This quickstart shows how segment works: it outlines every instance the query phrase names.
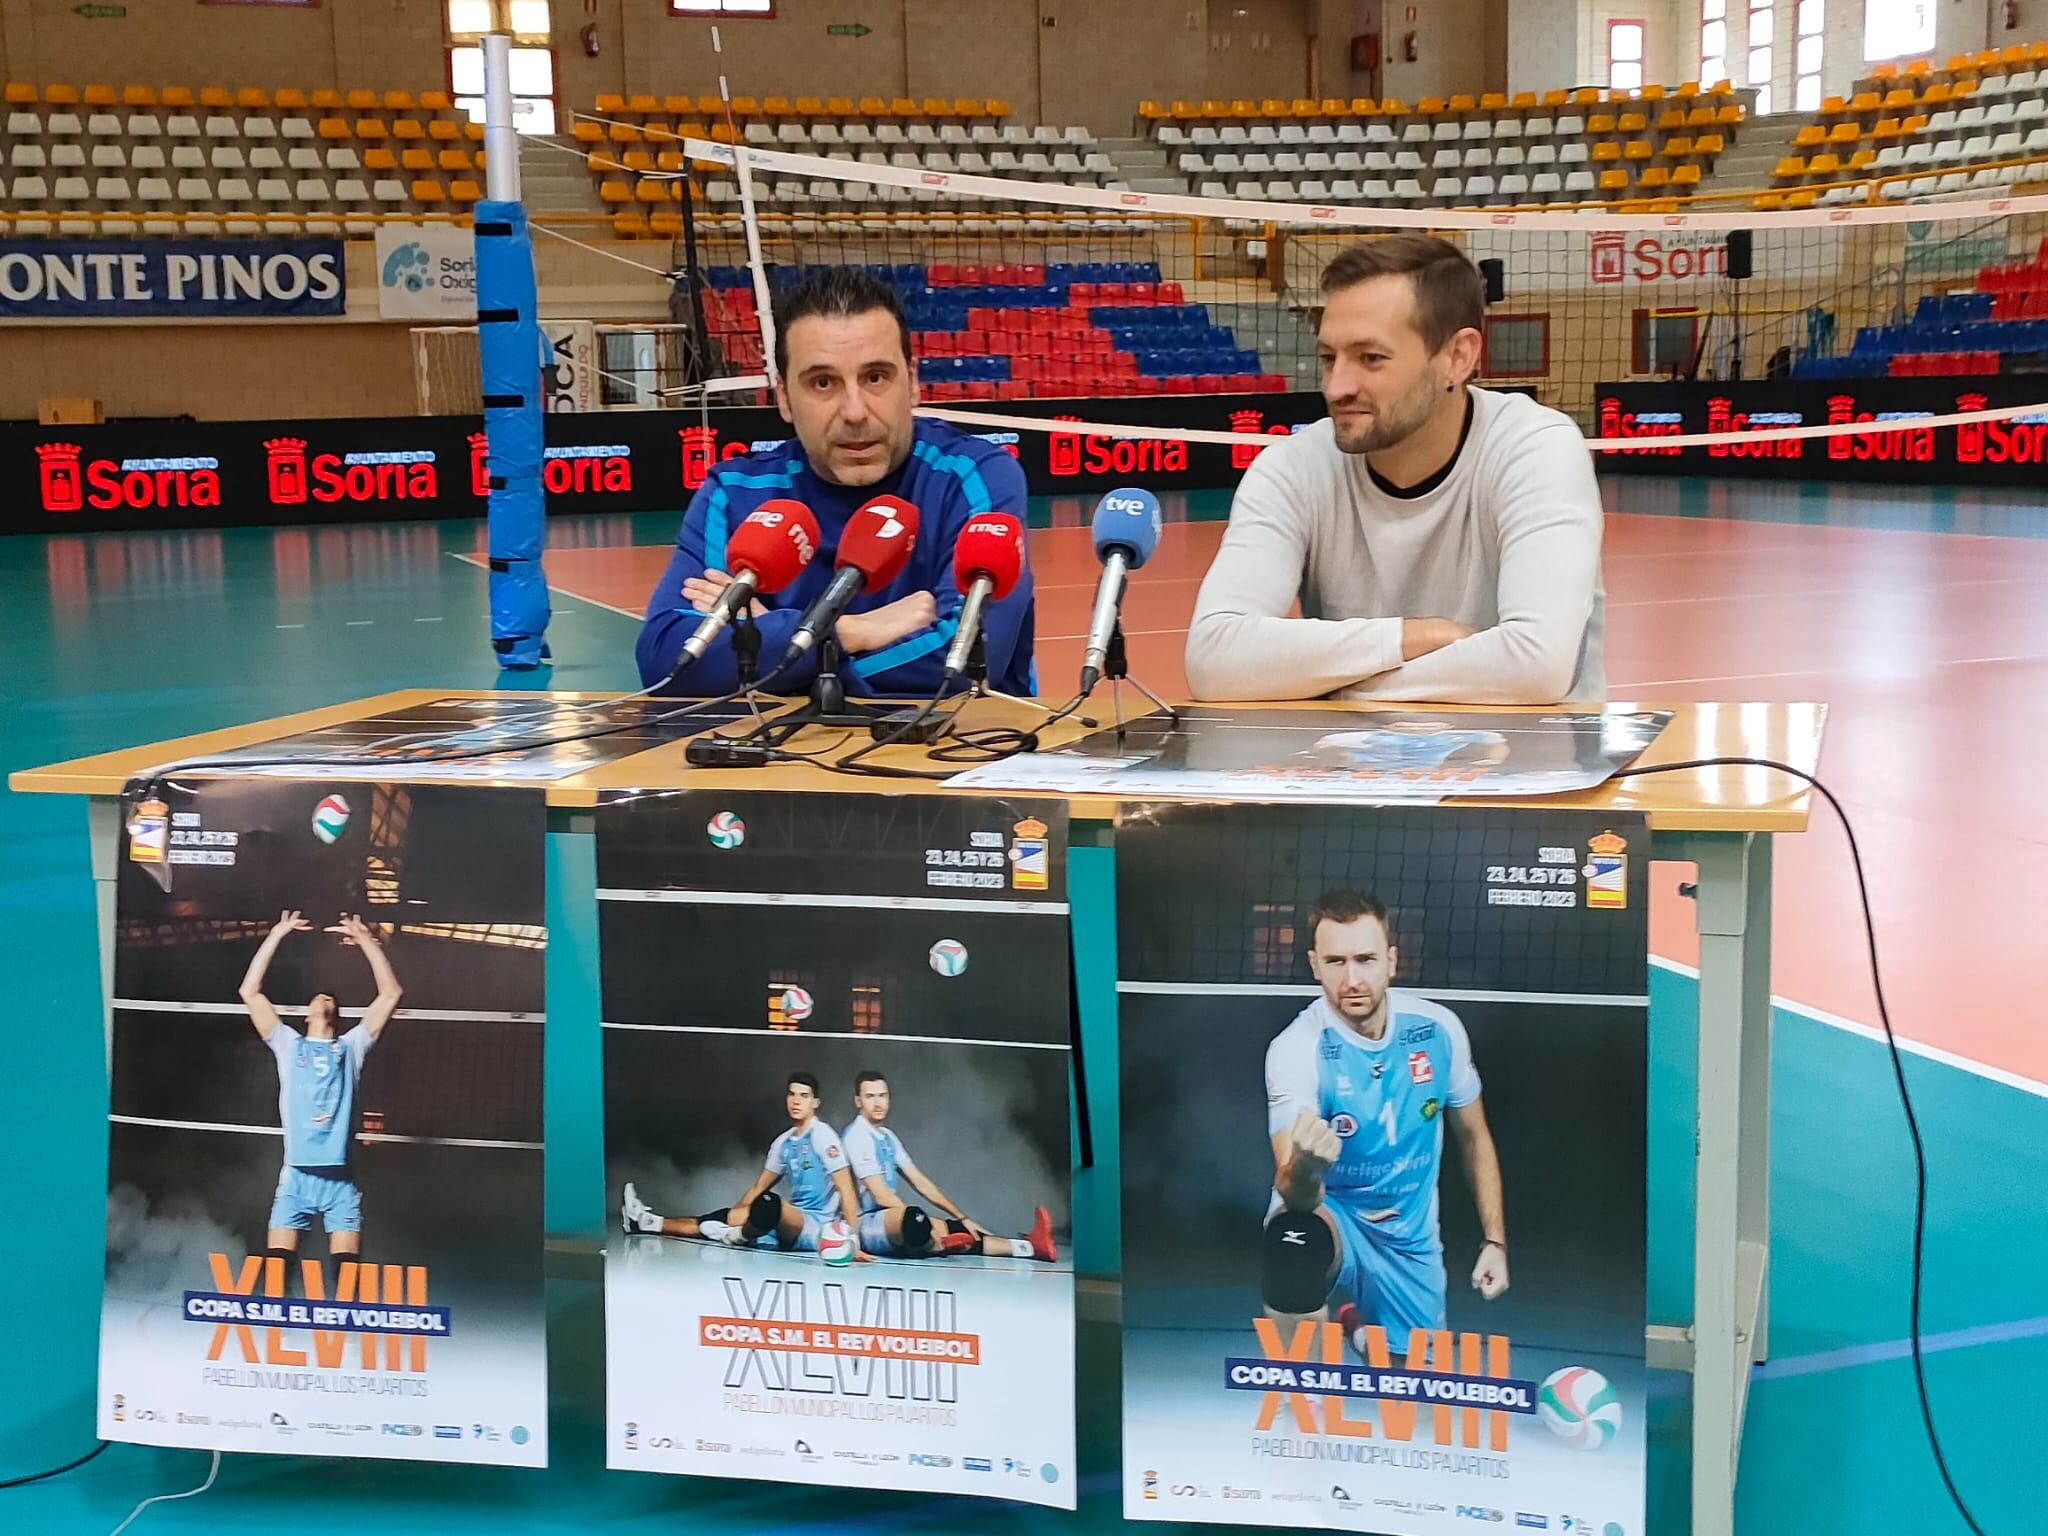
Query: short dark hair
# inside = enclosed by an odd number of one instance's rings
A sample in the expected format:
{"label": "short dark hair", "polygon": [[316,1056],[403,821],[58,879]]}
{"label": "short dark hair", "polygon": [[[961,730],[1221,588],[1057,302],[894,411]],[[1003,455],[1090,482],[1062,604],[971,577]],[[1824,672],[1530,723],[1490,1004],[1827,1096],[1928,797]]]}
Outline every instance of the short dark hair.
{"label": "short dark hair", "polygon": [[788,330],[797,321],[808,316],[851,317],[882,310],[895,319],[906,366],[911,362],[910,332],[899,297],[893,287],[860,266],[842,265],[811,268],[775,295],[772,306],[776,332],[775,355],[778,376],[788,373]]}
{"label": "short dark hair", "polygon": [[859,1072],[855,1080],[855,1087],[857,1096],[868,1082],[875,1081],[887,1082],[886,1074],[876,1070],[870,1069]]}
{"label": "short dark hair", "polygon": [[1332,889],[1319,896],[1308,914],[1309,946],[1313,951],[1316,933],[1323,921],[1331,921],[1343,926],[1368,916],[1377,918],[1392,944],[1392,927],[1389,909],[1377,896],[1346,889]]}
{"label": "short dark hair", "polygon": [[792,1072],[786,1080],[786,1088],[802,1086],[810,1090],[814,1096],[822,1097],[818,1078],[807,1072]]}
{"label": "short dark hair", "polygon": [[1455,333],[1464,329],[1484,330],[1485,281],[1478,269],[1458,247],[1438,237],[1419,233],[1403,233],[1362,241],[1346,247],[1324,268],[1320,287],[1325,298],[1338,291],[1380,276],[1403,275],[1410,277],[1414,293],[1416,325],[1431,353],[1438,352]]}

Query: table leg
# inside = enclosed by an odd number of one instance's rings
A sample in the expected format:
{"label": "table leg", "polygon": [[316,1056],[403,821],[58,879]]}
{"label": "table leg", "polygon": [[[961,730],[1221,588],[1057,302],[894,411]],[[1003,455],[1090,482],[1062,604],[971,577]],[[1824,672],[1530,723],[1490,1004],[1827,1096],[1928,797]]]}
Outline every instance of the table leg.
{"label": "table leg", "polygon": [[91,866],[95,887],[96,912],[105,1052],[110,1075],[112,1062],[113,1014],[117,889],[120,854],[122,800],[119,796],[90,796],[87,805]]}
{"label": "table leg", "polygon": [[1768,839],[1746,833],[1684,837],[1685,854],[1698,868],[1699,979],[1694,1288],[1692,1329],[1693,1415],[1692,1536],[1732,1536],[1735,1479],[1751,1361],[1761,1357],[1767,1260],[1770,861]]}

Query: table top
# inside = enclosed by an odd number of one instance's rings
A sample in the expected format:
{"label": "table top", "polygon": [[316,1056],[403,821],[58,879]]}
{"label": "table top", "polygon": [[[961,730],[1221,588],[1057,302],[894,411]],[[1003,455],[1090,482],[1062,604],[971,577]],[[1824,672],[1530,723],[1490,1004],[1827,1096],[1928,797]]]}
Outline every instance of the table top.
{"label": "table top", "polygon": [[[1452,799],[1444,803],[1644,813],[1654,829],[1667,831],[1796,832],[1805,830],[1811,810],[1811,789],[1781,773],[1751,766],[1683,770],[1612,782],[1587,792],[1534,798]],[[496,696],[489,690],[402,690],[257,722],[18,771],[8,781],[16,792],[117,796],[131,776],[154,766],[257,744],[439,698]],[[751,770],[691,768],[685,761],[686,742],[677,740],[562,779],[523,779],[511,772],[494,784],[543,789],[551,807],[592,807],[605,792],[690,788],[901,793],[956,793],[936,780],[852,777],[809,764],[786,763]],[[1672,719],[1637,767],[1715,757],[1767,758],[1813,773],[1819,760],[1827,709],[1824,704],[1686,703],[1662,705],[1639,701],[1614,707],[1670,709]],[[962,723],[972,726],[1029,725],[1032,717],[1022,705],[991,699],[973,701]],[[791,750],[840,752],[855,742],[851,732],[813,728],[790,743]],[[1069,796],[1070,812],[1076,820],[1113,820],[1119,803],[1109,796]],[[1271,705],[1233,704],[1231,710],[1324,708],[1336,716],[1370,713],[1370,706],[1290,701]],[[916,747],[893,747],[875,753],[872,762],[903,767],[931,767]],[[1056,747],[1088,733],[1089,728],[1071,719],[1045,732],[1042,744]],[[616,696],[606,693],[515,693],[509,697],[589,703]],[[1107,701],[1090,703],[1099,721],[1107,714]]]}

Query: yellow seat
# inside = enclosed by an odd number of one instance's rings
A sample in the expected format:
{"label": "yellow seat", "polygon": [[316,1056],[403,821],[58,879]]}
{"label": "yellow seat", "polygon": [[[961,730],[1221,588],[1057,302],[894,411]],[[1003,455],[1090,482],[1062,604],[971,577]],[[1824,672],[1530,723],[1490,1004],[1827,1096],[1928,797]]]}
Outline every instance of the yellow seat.
{"label": "yellow seat", "polygon": [[357,118],[351,130],[357,139],[371,142],[380,141],[388,137],[388,127],[382,119],[374,118]]}
{"label": "yellow seat", "polygon": [[1670,173],[1670,185],[1675,189],[1684,189],[1689,193],[1696,190],[1700,185],[1702,180],[1700,167],[1694,163],[1673,167]]}
{"label": "yellow seat", "polygon": [[[592,151],[585,155],[586,169],[594,175],[600,176],[622,168],[614,155],[607,151]],[[468,157],[464,154],[465,169]],[[462,152],[449,152],[457,155]]]}
{"label": "yellow seat", "polygon": [[448,93],[441,91],[424,91],[419,94],[418,101],[419,109],[426,112],[445,113],[453,110],[452,99]]}
{"label": "yellow seat", "polygon": [[1687,113],[1685,109],[1674,106],[1665,109],[1659,116],[1656,126],[1659,132],[1669,133],[1686,128]]}
{"label": "yellow seat", "polygon": [[43,99],[48,105],[77,105],[79,101],[79,94],[76,87],[68,84],[53,84],[45,87],[43,91]]}
{"label": "yellow seat", "polygon": [[1446,104],[1442,99],[1433,97],[1424,97],[1417,104],[1416,111],[1422,116],[1439,116],[1445,112]]}
{"label": "yellow seat", "polygon": [[424,140],[426,136],[425,125],[415,118],[400,118],[391,125],[393,138],[400,141],[413,142]]}
{"label": "yellow seat", "polygon": [[1359,117],[1368,117],[1380,115],[1382,110],[1380,102],[1373,98],[1353,98],[1349,105],[1350,114]]}
{"label": "yellow seat", "polygon": [[889,109],[892,115],[901,118],[913,118],[919,115],[918,102],[906,97],[891,98]]}
{"label": "yellow seat", "polygon": [[463,135],[466,140],[475,143],[481,143],[485,135],[484,125],[474,121],[465,121],[461,125]]}
{"label": "yellow seat", "polygon": [[1481,95],[1478,103],[1479,111],[1496,112],[1506,109],[1508,105],[1508,98],[1502,93],[1489,92]]}
{"label": "yellow seat", "polygon": [[938,119],[950,116],[952,111],[950,99],[930,97],[923,100],[921,108],[923,115],[928,119]]}
{"label": "yellow seat", "polygon": [[614,179],[608,179],[600,184],[599,190],[600,200],[608,204],[617,203],[626,203],[632,201],[632,190],[625,181]]}
{"label": "yellow seat", "polygon": [[722,122],[711,125],[709,136],[713,142],[736,145],[741,142],[741,135],[730,125]]}
{"label": "yellow seat", "polygon": [[722,99],[714,94],[698,95],[693,109],[696,113],[707,118],[714,117],[722,112]]}
{"label": "yellow seat", "polygon": [[1835,125],[1828,133],[1828,142],[1835,145],[1852,144],[1862,137],[1862,131],[1856,122],[1846,120]]}
{"label": "yellow seat", "polygon": [[[309,101],[311,109],[324,112],[337,113],[344,108],[345,104],[340,93],[334,89],[318,88],[312,92]],[[166,88],[162,95],[165,106],[177,104],[191,104],[190,92],[181,91],[182,102],[174,101],[174,92],[178,88]]]}
{"label": "yellow seat", "polygon": [[989,98],[984,103],[984,112],[986,116],[999,121],[1010,116],[1012,111],[1010,104],[1004,100],[996,98]]}
{"label": "yellow seat", "polygon": [[1638,139],[1628,141],[1623,148],[1623,159],[1630,161],[1647,161],[1653,157],[1654,149],[1651,141]]}
{"label": "yellow seat", "polygon": [[1616,132],[1616,120],[1612,115],[1601,114],[1590,117],[1587,121],[1586,131],[1589,135],[1610,134]]}
{"label": "yellow seat", "polygon": [[1833,117],[1838,117],[1848,110],[1848,105],[1841,96],[1827,96],[1823,101],[1819,110],[1819,115],[1824,118]]}
{"label": "yellow seat", "polygon": [[649,122],[643,127],[643,138],[649,142],[674,142],[680,137],[667,123]]}
{"label": "yellow seat", "polygon": [[614,235],[620,238],[645,238],[649,233],[649,225],[645,216],[637,212],[623,212],[614,216],[612,226]]}
{"label": "yellow seat", "polygon": [[1380,111],[1382,115],[1391,116],[1399,116],[1406,115],[1408,111],[1407,105],[1398,98],[1389,97],[1382,100],[1380,104]]}
{"label": "yellow seat", "polygon": [[1927,86],[1921,95],[1920,104],[1931,107],[1947,104],[1951,97],[1951,87],[1945,82],[1937,81]]}
{"label": "yellow seat", "polygon": [[39,94],[36,86],[30,82],[8,81],[4,88],[4,99],[7,105],[21,106],[34,105],[39,99]]}
{"label": "yellow seat", "polygon": [[1841,170],[1841,159],[1833,152],[1824,152],[1811,158],[1807,166],[1808,174],[1814,176],[1830,176]]}
{"label": "yellow seat", "polygon": [[1757,211],[1781,211],[1785,205],[1784,197],[1777,193],[1763,193],[1752,200],[1752,208]]}
{"label": "yellow seat", "polygon": [[453,173],[467,172],[470,168],[470,157],[465,151],[445,149],[438,152],[436,162],[439,169]]}
{"label": "yellow seat", "polygon": [[1717,125],[1730,126],[1739,125],[1743,118],[1743,109],[1739,103],[1732,103],[1721,107],[1715,113],[1714,120]]}
{"label": "yellow seat", "polygon": [[1229,106],[1229,112],[1232,117],[1243,119],[1249,119],[1258,115],[1257,103],[1251,99],[1233,98]]}
{"label": "yellow seat", "polygon": [[1518,110],[1535,109],[1538,105],[1538,98],[1537,93],[1530,91],[1516,92],[1511,101],[1511,107]]}
{"label": "yellow seat", "polygon": [[1877,150],[1865,146],[1856,150],[1847,161],[1846,168],[1852,172],[1863,170],[1873,165],[1877,157]]}
{"label": "yellow seat", "polygon": [[235,104],[234,93],[226,88],[217,86],[209,86],[201,89],[199,96],[199,105],[203,108],[224,111],[232,108]]}
{"label": "yellow seat", "polygon": [[731,112],[736,117],[755,117],[763,115],[761,104],[757,99],[747,96],[734,96],[731,102]]}
{"label": "yellow seat", "polygon": [[694,97],[686,95],[668,95],[663,98],[663,111],[671,116],[687,116],[695,110]]}
{"label": "yellow seat", "polygon": [[[147,86],[130,85],[123,88],[121,95],[123,105],[130,107],[154,107],[158,99],[155,90]],[[304,108],[305,102],[302,93],[296,105]],[[281,106],[286,104],[280,101]]]}
{"label": "yellow seat", "polygon": [[626,110],[630,113],[646,116],[658,113],[661,109],[658,99],[650,94],[634,94],[629,97]]}
{"label": "yellow seat", "polygon": [[1618,118],[1617,129],[1624,134],[1640,134],[1646,132],[1648,128],[1647,120],[1644,114],[1633,112],[1623,114]]}
{"label": "yellow seat", "polygon": [[625,99],[622,95],[613,93],[599,93],[596,97],[593,110],[600,115],[617,115],[625,110]]}
{"label": "yellow seat", "polygon": [[412,181],[410,189],[412,200],[422,204],[435,204],[447,201],[447,192],[439,179],[423,178]]}
{"label": "yellow seat", "polygon": [[1883,117],[1871,129],[1871,138],[1878,140],[1897,139],[1901,134],[1901,120],[1895,117]]}
{"label": "yellow seat", "polygon": [[606,137],[613,143],[627,144],[641,142],[642,135],[639,129],[633,125],[622,123],[612,123],[606,127]]}
{"label": "yellow seat", "polygon": [[2048,41],[2031,43],[2027,48],[2027,62],[2035,64],[2048,63]]}
{"label": "yellow seat", "polygon": [[843,119],[854,116],[858,110],[855,103],[850,97],[829,97],[825,102],[824,110],[827,115]]}
{"label": "yellow seat", "polygon": [[1620,169],[1611,169],[1600,173],[1598,188],[1603,192],[1625,191],[1630,184],[1628,171]]}
{"label": "yellow seat", "polygon": [[2027,60],[2027,49],[2025,45],[2012,45],[1999,50],[1999,63],[2008,66],[2022,64]]}
{"label": "yellow seat", "polygon": [[1818,198],[1817,190],[1808,188],[1792,191],[1786,195],[1784,207],[1794,210],[1814,207]]}
{"label": "yellow seat", "polygon": [[708,131],[705,124],[698,122],[680,122],[676,125],[675,136],[678,140],[696,139],[702,140],[708,137]]}
{"label": "yellow seat", "polygon": [[1693,152],[1695,156],[1706,157],[1718,156],[1725,149],[1725,142],[1722,136],[1718,134],[1695,136],[1693,143]]}
{"label": "yellow seat", "polygon": [[396,156],[389,149],[372,147],[365,150],[362,156],[362,162],[365,169],[376,171],[390,171],[398,169]]}
{"label": "yellow seat", "polygon": [[1796,147],[1804,149],[1818,146],[1826,142],[1826,131],[1817,125],[1810,124],[1801,127],[1794,136],[1793,142]]}
{"label": "yellow seat", "polygon": [[1475,110],[1476,104],[1474,97],[1467,95],[1453,95],[1448,101],[1448,110],[1453,113],[1470,113]]}
{"label": "yellow seat", "polygon": [[1570,100],[1573,105],[1590,107],[1600,102],[1601,93],[1597,88],[1589,87],[1582,87],[1573,90],[1570,94]]}
{"label": "yellow seat", "polygon": [[1895,63],[1885,62],[1874,66],[1871,73],[1871,79],[1878,81],[1885,81],[1898,78],[1900,73],[1899,67]]}
{"label": "yellow seat", "polygon": [[1905,73],[1908,78],[1923,79],[1930,77],[1932,73],[1931,61],[1920,59],[1911,61],[1905,66]]}
{"label": "yellow seat", "polygon": [[[350,111],[361,113],[377,111],[380,106],[380,99],[377,92],[364,89],[351,89],[345,93],[344,103]],[[201,93],[203,104],[205,93]]]}
{"label": "yellow seat", "polygon": [[1198,120],[1203,115],[1200,102],[1176,100],[1170,106],[1171,114],[1176,121]]}
{"label": "yellow seat", "polygon": [[117,97],[113,87],[106,84],[89,84],[83,89],[82,97],[84,105],[106,107],[116,105]]}
{"label": "yellow seat", "polygon": [[662,150],[656,156],[657,169],[666,173],[677,173],[684,170],[685,162],[683,152],[675,150]]}
{"label": "yellow seat", "polygon": [[386,112],[403,112],[416,110],[418,105],[411,91],[393,89],[382,92],[381,105]]}
{"label": "yellow seat", "polygon": [[1320,115],[1327,118],[1339,118],[1345,116],[1349,110],[1351,104],[1344,98],[1324,98],[1320,105]]}
{"label": "yellow seat", "polygon": [[669,190],[671,182],[654,178],[643,178],[637,184],[635,191],[635,201],[644,204],[664,204],[670,201]]}
{"label": "yellow seat", "polygon": [[1318,100],[1306,98],[1295,98],[1291,104],[1290,110],[1296,118],[1309,118],[1317,116],[1321,109]]}
{"label": "yellow seat", "polygon": [[448,194],[451,201],[463,204],[475,204],[482,199],[482,190],[474,180],[466,179],[455,179],[448,184]]}
{"label": "yellow seat", "polygon": [[429,139],[438,142],[450,142],[460,138],[460,125],[451,119],[437,118],[429,121],[426,126]]}
{"label": "yellow seat", "polygon": [[1206,118],[1223,118],[1230,116],[1230,106],[1227,101],[1218,99],[1204,99],[1202,103],[1202,116]]}
{"label": "yellow seat", "polygon": [[1860,115],[1868,115],[1881,110],[1882,103],[1879,95],[1874,91],[1862,91],[1853,96],[1848,105],[1848,112]]}
{"label": "yellow seat", "polygon": [[791,99],[783,96],[764,96],[760,101],[760,113],[766,117],[784,117],[800,114],[811,114],[812,108],[806,105],[806,101],[815,102],[815,98],[808,98],[792,103]]}
{"label": "yellow seat", "polygon": [[1712,127],[1716,119],[1716,109],[1710,106],[1699,106],[1689,110],[1686,115],[1686,124],[1689,128]]}
{"label": "yellow seat", "polygon": [[1593,146],[1591,152],[1592,163],[1618,162],[1622,157],[1622,147],[1613,141],[1606,141]]}
{"label": "yellow seat", "polygon": [[1915,105],[1916,97],[1912,90],[1904,88],[1896,88],[1886,92],[1880,102],[1879,111],[1905,113]]}
{"label": "yellow seat", "polygon": [[626,150],[621,157],[621,163],[625,169],[642,173],[649,172],[655,169],[654,155],[649,150]]}
{"label": "yellow seat", "polygon": [[1669,185],[1669,171],[1663,166],[1650,166],[1642,172],[1638,185],[1643,190],[1663,189]]}
{"label": "yellow seat", "polygon": [[1668,159],[1677,160],[1689,157],[1694,151],[1694,142],[1689,136],[1677,135],[1666,139],[1662,148],[1662,154]]}
{"label": "yellow seat", "polygon": [[1259,103],[1258,111],[1261,116],[1268,118],[1278,118],[1288,115],[1289,105],[1287,101],[1277,98],[1266,98]]}
{"label": "yellow seat", "polygon": [[1796,155],[1779,158],[1774,170],[1774,178],[1781,180],[1791,179],[1805,175],[1807,168],[1805,158]]}
{"label": "yellow seat", "polygon": [[319,139],[331,141],[347,139],[349,135],[349,125],[344,119],[330,117],[323,117],[316,122],[316,134]]}
{"label": "yellow seat", "polygon": [[679,236],[683,229],[683,222],[680,214],[663,211],[653,213],[648,216],[649,234],[654,237],[671,238]]}
{"label": "yellow seat", "polygon": [[1548,109],[1560,108],[1568,104],[1570,100],[1570,93],[1564,89],[1552,89],[1544,92],[1541,99],[1541,105]]}
{"label": "yellow seat", "polygon": [[435,169],[434,157],[431,151],[419,148],[410,148],[403,151],[400,156],[400,167],[409,172],[428,172]]}
{"label": "yellow seat", "polygon": [[1639,94],[1642,100],[1649,102],[1661,101],[1665,95],[1665,87],[1661,84],[1652,83],[1644,86]]}

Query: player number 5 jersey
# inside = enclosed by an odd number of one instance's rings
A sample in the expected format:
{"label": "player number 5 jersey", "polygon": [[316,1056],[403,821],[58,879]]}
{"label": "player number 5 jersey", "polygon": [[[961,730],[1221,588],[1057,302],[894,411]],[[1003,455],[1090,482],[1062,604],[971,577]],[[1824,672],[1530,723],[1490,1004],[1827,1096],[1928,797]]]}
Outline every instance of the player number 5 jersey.
{"label": "player number 5 jersey", "polygon": [[1274,1039],[1266,1058],[1269,1131],[1283,1132],[1306,1106],[1335,1130],[1341,1141],[1340,1157],[1324,1174],[1325,1201],[1355,1215],[1368,1216],[1387,1242],[1424,1249],[1440,1246],[1437,1200],[1445,1110],[1470,1104],[1482,1092],[1464,1026],[1448,1008],[1396,991],[1389,993],[1387,1032],[1377,1041],[1368,1040],[1319,998]]}

